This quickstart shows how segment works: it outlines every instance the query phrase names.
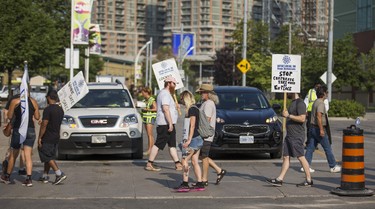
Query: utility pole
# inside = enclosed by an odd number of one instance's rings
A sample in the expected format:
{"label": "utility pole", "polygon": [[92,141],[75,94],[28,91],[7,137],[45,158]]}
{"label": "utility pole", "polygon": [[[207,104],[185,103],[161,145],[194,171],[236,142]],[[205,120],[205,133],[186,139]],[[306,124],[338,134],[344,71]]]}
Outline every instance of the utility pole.
{"label": "utility pole", "polygon": [[[248,1],[246,0],[244,0],[244,15],[243,32],[243,41],[242,56],[243,60],[246,60],[247,46],[247,17]],[[246,73],[243,73],[242,84],[242,86],[246,86]]]}
{"label": "utility pole", "polygon": [[333,45],[333,29],[334,11],[334,0],[330,0],[330,7],[329,26],[328,47],[328,60],[327,79],[328,97],[328,101],[331,101],[332,91],[332,63]]}

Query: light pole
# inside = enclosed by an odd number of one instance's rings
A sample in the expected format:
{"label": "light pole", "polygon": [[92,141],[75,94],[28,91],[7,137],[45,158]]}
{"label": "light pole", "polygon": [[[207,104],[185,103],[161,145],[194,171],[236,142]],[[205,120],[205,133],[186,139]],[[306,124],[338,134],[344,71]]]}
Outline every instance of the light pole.
{"label": "light pole", "polygon": [[137,72],[138,62],[140,55],[145,48],[152,42],[150,41],[148,41],[140,50],[137,55],[135,59],[134,66],[134,86],[136,87],[137,82],[137,78],[136,76]]}

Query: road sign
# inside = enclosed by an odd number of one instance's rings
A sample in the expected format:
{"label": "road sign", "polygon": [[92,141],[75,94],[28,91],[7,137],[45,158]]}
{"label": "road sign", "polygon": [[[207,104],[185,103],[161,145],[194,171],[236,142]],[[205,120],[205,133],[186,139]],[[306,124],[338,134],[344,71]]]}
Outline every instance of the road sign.
{"label": "road sign", "polygon": [[[320,78],[326,85],[327,83],[327,71],[325,72],[324,73]],[[336,77],[332,72],[332,78],[331,76],[332,84],[337,78]]]}
{"label": "road sign", "polygon": [[237,64],[237,66],[242,73],[245,73],[250,70],[250,66],[251,67],[249,62],[245,59],[242,60],[242,61]]}

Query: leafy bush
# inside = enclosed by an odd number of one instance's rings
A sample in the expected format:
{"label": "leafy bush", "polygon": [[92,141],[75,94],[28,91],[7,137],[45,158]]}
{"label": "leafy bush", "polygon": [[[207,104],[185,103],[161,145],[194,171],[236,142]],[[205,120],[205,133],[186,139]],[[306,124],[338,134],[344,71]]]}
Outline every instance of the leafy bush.
{"label": "leafy bush", "polygon": [[330,105],[329,111],[328,113],[330,117],[340,117],[355,118],[361,116],[363,117],[365,114],[365,107],[361,104],[353,100],[331,100]]}
{"label": "leafy bush", "polygon": [[[329,107],[329,112],[328,110],[329,117],[341,117],[354,118],[362,116],[362,118],[365,114],[365,107],[361,104],[355,101],[351,100],[336,100],[334,99],[330,102]],[[269,101],[272,107],[273,104],[280,104],[282,107],[278,112],[277,110],[277,114],[281,114],[282,109],[283,111],[283,100],[269,100]],[[289,107],[291,100],[287,100],[287,107]]]}

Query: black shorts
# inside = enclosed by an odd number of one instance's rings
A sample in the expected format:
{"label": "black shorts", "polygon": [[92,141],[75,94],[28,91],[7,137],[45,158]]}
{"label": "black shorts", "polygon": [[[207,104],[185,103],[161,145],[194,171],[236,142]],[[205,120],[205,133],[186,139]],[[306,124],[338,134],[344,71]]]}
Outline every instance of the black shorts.
{"label": "black shorts", "polygon": [[39,155],[41,162],[45,163],[56,159],[57,145],[58,144],[43,143],[41,148],[38,148]]}
{"label": "black shorts", "polygon": [[176,134],[175,125],[173,125],[173,130],[172,132],[168,132],[169,125],[159,125],[161,126],[157,126],[156,131],[157,129],[157,136],[156,141],[154,145],[160,149],[162,151],[167,143],[169,147],[176,147]]}
{"label": "black shorts", "polygon": [[203,147],[202,147],[200,152],[200,156],[204,158],[207,157],[209,157],[209,154],[212,142],[208,141],[203,141]]}
{"label": "black shorts", "polygon": [[292,138],[287,136],[284,141],[283,148],[283,156],[298,157],[304,156],[304,144],[303,146],[304,141],[304,137],[294,137]]}

